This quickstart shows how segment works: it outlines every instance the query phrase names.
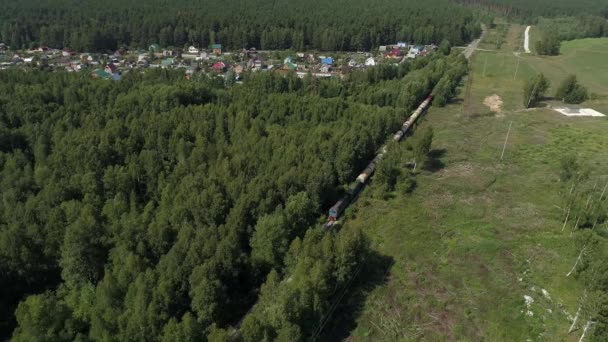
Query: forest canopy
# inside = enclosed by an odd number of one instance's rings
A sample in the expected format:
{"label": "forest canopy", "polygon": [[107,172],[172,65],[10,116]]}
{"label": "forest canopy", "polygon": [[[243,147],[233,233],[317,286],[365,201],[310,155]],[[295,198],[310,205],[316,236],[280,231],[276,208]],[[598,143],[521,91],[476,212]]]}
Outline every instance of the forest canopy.
{"label": "forest canopy", "polygon": [[123,46],[147,49],[150,44],[180,47],[192,44],[203,48],[215,42],[228,49],[238,49],[254,47],[260,49],[301,49],[310,48],[330,51],[362,50],[367,51],[382,44],[395,43],[399,40],[420,44],[438,43],[447,38],[454,45],[462,45],[479,35],[480,29],[478,21],[472,10],[444,0],[416,1],[377,0],[373,2],[358,0],[321,1],[317,0],[305,1],[287,0],[267,1],[263,0],[199,1],[179,0],[175,1],[149,0],[135,2],[112,0],[102,2],[89,0],[80,1],[70,0],[5,0],[0,13],[0,41],[16,48],[46,45],[56,48],[66,47],[80,51],[101,52]]}
{"label": "forest canopy", "polygon": [[[163,69],[125,73],[119,83],[90,78],[83,74],[12,70],[0,72],[0,305],[0,331],[18,341],[128,340],[175,341],[213,339],[246,316],[243,333],[246,340],[255,335],[309,337],[316,332],[312,322],[326,313],[333,293],[345,285],[366,255],[366,242],[358,231],[325,232],[317,228],[321,213],[333,203],[393,131],[439,82],[456,87],[467,70],[466,59],[457,53],[447,56],[435,53],[425,58],[394,65],[382,65],[348,75],[345,79],[298,78],[295,74],[259,73],[245,75],[243,83],[227,86],[222,78],[199,74],[188,81],[180,71]],[[285,300],[277,304],[294,314],[273,322],[259,313],[273,292]],[[299,292],[297,304],[288,300]],[[245,316],[256,301],[255,310]]]}

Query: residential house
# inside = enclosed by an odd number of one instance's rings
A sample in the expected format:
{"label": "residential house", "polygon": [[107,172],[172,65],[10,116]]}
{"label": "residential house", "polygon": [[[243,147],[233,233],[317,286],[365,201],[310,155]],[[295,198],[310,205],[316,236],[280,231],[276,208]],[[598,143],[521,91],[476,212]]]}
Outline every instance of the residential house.
{"label": "residential house", "polygon": [[73,53],[70,49],[66,47],[67,48],[62,49],[62,56],[64,57],[68,57],[72,55]]}
{"label": "residential house", "polygon": [[284,69],[287,70],[295,71],[297,69],[297,65],[293,63],[289,62],[284,64]]}
{"label": "residential house", "polygon": [[113,74],[117,72],[118,69],[116,65],[112,63],[108,63],[103,70],[109,74]]}
{"label": "residential house", "polygon": [[99,78],[106,79],[110,77],[110,74],[105,71],[100,69],[96,69],[91,73],[91,77],[95,78]]}
{"label": "residential house", "polygon": [[212,67],[213,71],[217,72],[221,72],[225,71],[226,67],[226,65],[225,63],[220,61],[213,64]]}
{"label": "residential house", "polygon": [[222,45],[220,44],[211,44],[209,48],[211,49],[213,54],[220,55],[222,52]]}
{"label": "residential house", "polygon": [[60,57],[60,58],[54,61],[54,65],[60,67],[66,67],[70,65],[71,64],[71,60],[67,57]]}
{"label": "residential house", "polygon": [[189,54],[198,54],[200,52],[199,49],[194,46],[189,46],[188,51]]}
{"label": "residential house", "polygon": [[165,49],[164,51],[163,49],[162,55],[165,57],[172,57],[176,55],[175,51],[173,50],[169,50]]}
{"label": "residential house", "polygon": [[409,48],[409,50],[406,57],[411,59],[416,58],[416,57],[420,52],[420,51],[417,47],[413,46]]}
{"label": "residential house", "polygon": [[302,60],[305,58],[305,54],[301,52],[299,52],[296,54],[299,59]]}
{"label": "residential house", "polygon": [[385,54],[387,58],[391,58],[395,59],[400,57],[401,55],[401,51],[399,49],[395,48],[396,49],[393,49],[389,52]]}
{"label": "residential house", "polygon": [[172,66],[175,62],[173,58],[166,58],[161,61],[161,67],[166,68]]}
{"label": "residential house", "polygon": [[409,43],[403,42],[398,42],[397,45],[398,48],[407,48],[408,44]]}
{"label": "residential house", "polygon": [[92,56],[91,55],[87,53],[84,53],[80,55],[80,59],[82,63],[89,63],[93,61],[94,60]]}
{"label": "residential house", "polygon": [[248,61],[248,67],[253,70],[261,70],[264,66],[264,62],[261,58],[257,57],[252,59]]}
{"label": "residential house", "polygon": [[327,57],[321,56],[321,62],[322,64],[330,66],[333,65],[334,61],[335,60],[331,57]]}

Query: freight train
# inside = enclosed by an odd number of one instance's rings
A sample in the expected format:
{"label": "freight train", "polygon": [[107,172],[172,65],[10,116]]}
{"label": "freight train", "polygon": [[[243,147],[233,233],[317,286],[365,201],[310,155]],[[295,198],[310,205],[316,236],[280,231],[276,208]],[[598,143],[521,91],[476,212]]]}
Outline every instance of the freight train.
{"label": "freight train", "polygon": [[[363,188],[373,173],[387,151],[387,146],[383,145],[372,160],[357,177],[355,182],[349,187],[344,196],[329,209],[328,220],[324,226],[325,228],[329,228],[334,225],[338,218]],[[432,100],[433,96],[431,93],[403,124],[399,130],[394,134],[392,140],[396,142],[400,142],[413,124],[417,119],[428,107]]]}

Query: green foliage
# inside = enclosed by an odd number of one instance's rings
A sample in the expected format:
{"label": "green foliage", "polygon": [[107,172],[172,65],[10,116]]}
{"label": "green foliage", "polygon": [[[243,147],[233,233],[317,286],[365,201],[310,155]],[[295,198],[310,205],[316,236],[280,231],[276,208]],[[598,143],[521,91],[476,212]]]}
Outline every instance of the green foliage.
{"label": "green foliage", "polygon": [[245,342],[278,340],[285,341],[305,341],[318,334],[321,322],[329,312],[333,301],[337,299],[340,292],[346,290],[365,257],[368,244],[359,230],[341,230],[336,234],[327,234],[321,230],[308,230],[303,240],[296,238],[292,244],[285,260],[288,272],[282,281],[277,273],[273,270],[262,287],[259,300],[252,312],[247,315],[240,329],[241,336]]}
{"label": "green foliage", "polygon": [[577,159],[575,155],[570,154],[562,157],[560,164],[561,167],[560,172],[560,181],[569,181],[574,177],[578,175],[578,172],[580,168]]}
{"label": "green foliage", "polygon": [[535,46],[537,53],[541,55],[545,55],[554,56],[559,55],[561,42],[557,36],[553,34],[544,34],[541,39],[537,41]]}
{"label": "green foliage", "polygon": [[423,165],[426,160],[428,153],[430,152],[433,139],[433,131],[432,127],[426,127],[417,133],[415,138],[412,144],[413,150],[413,154],[415,161],[421,165]]}
{"label": "green foliage", "polygon": [[556,97],[567,103],[576,104],[580,103],[584,101],[588,98],[587,89],[578,83],[576,75],[570,75],[561,83],[556,92]]}
{"label": "green foliage", "polygon": [[[341,183],[351,182],[389,136],[447,72],[460,68],[451,55],[434,54],[423,60],[355,72],[345,80],[298,79],[293,75],[259,73],[246,76],[242,84],[231,87],[203,76],[187,80],[180,71],[162,70],[125,74],[120,82],[105,82],[76,74],[10,70],[0,73],[0,171],[0,246],[1,316],[6,323],[6,337],[19,322],[14,335],[32,340],[37,326],[53,335],[48,339],[71,340],[86,336],[93,340],[199,340],[203,335],[224,336],[220,329],[242,318],[257,298],[257,290],[272,267],[278,275],[299,273],[298,279],[313,276],[287,292],[281,324],[264,322],[261,338],[311,336],[310,315],[318,319],[326,309],[331,290],[343,285],[363,250],[342,240],[322,240],[323,234],[303,245],[302,238],[327,206],[336,200]],[[43,293],[53,287],[41,305],[56,321],[40,321],[43,315],[26,315],[33,305],[28,296]],[[302,306],[295,317],[289,310],[292,299]],[[23,308],[15,323],[10,321],[20,300]],[[324,298],[321,306],[305,309],[316,298]],[[313,251],[324,242],[330,250],[320,253]],[[303,261],[298,256],[301,251],[310,257]],[[293,290],[304,295],[291,298]],[[252,329],[252,336],[259,337],[258,330]]]}
{"label": "green foliage", "polygon": [[543,97],[550,84],[549,80],[541,72],[533,77],[527,80],[524,86],[524,105],[526,109],[537,104]]}
{"label": "green foliage", "polygon": [[[25,47],[46,45],[57,48],[69,47],[81,51],[104,51],[126,46],[148,50],[151,44],[183,48],[191,44],[201,47],[214,43],[222,44],[224,49],[239,49],[252,47],[268,50],[292,48],[296,50],[310,48],[328,51],[369,50],[380,45],[402,41],[429,43],[447,39],[454,45],[461,45],[479,35],[480,31],[478,20],[471,9],[464,8],[445,0],[431,0],[423,4],[416,1],[378,0],[371,6],[366,1],[300,1],[290,0],[279,4],[266,1],[231,0],[227,2],[178,0],[168,3],[161,0],[147,0],[136,5],[125,1],[111,0],[102,3],[86,0],[75,5],[69,1],[59,0],[31,1],[5,0],[0,18],[0,40],[13,47]],[[387,12],[400,15],[387,16]]]}

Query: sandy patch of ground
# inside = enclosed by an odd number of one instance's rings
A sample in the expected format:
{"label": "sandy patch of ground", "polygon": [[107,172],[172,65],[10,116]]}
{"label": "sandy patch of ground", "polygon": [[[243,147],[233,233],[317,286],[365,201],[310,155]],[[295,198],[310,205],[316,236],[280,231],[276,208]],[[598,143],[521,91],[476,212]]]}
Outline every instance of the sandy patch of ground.
{"label": "sandy patch of ground", "polygon": [[483,104],[490,108],[491,111],[497,113],[501,113],[503,104],[503,102],[500,96],[496,94],[489,96],[484,99]]}
{"label": "sandy patch of ground", "polygon": [[455,164],[441,170],[437,173],[439,177],[450,177],[454,176],[459,177],[464,177],[469,176],[473,174],[473,165],[465,162],[466,163],[461,163]]}

